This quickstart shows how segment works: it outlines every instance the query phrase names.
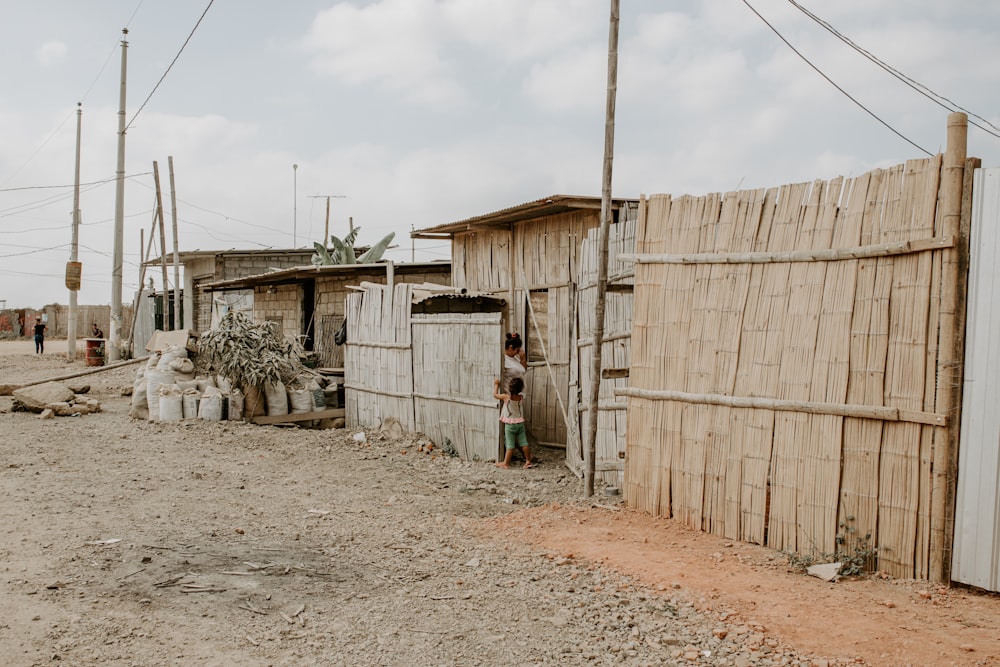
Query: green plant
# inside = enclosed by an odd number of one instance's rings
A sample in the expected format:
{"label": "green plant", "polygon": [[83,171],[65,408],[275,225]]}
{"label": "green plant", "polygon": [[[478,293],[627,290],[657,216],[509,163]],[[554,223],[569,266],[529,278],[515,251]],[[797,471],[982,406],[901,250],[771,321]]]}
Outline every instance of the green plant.
{"label": "green plant", "polygon": [[242,313],[231,311],[223,317],[218,326],[203,334],[199,340],[199,356],[204,355],[217,372],[237,387],[261,386],[278,382],[283,375],[291,372],[294,363],[290,355],[292,348],[280,335],[275,322],[254,323]]}
{"label": "green plant", "polygon": [[871,543],[872,536],[870,530],[862,537],[858,536],[856,528],[853,524],[855,520],[855,516],[847,516],[844,521],[839,522],[838,531],[835,537],[836,550],[832,553],[820,552],[815,546],[807,553],[784,552],[791,567],[803,571],[814,564],[840,562],[842,565],[838,573],[842,576],[858,576],[873,571],[877,563],[878,548]]}
{"label": "green plant", "polygon": [[443,441],[442,449],[443,453],[444,453],[450,457],[459,457],[459,452],[455,447],[453,443],[449,438],[445,437]]}
{"label": "green plant", "polygon": [[379,261],[396,234],[390,233],[359,256],[355,248],[355,243],[360,227],[356,227],[343,240],[335,236],[330,237],[332,251],[320,243],[314,242],[315,251],[312,257],[312,264],[321,266],[330,265],[359,264],[373,263]]}

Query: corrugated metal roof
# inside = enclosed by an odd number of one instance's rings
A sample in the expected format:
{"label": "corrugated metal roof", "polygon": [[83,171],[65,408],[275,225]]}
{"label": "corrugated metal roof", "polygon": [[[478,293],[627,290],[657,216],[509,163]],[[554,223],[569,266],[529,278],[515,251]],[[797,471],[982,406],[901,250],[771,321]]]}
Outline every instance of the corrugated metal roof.
{"label": "corrugated metal roof", "polygon": [[[240,249],[233,249],[224,250],[203,250],[197,249],[189,251],[182,251],[178,253],[179,261],[183,263],[187,260],[208,257],[213,257],[221,255],[229,256],[266,255],[297,255],[310,256],[314,251],[313,249],[301,248],[290,249],[286,248]],[[146,261],[146,266],[158,265],[162,262],[160,256]],[[173,263],[173,252],[167,252],[166,258],[168,265]]]}
{"label": "corrugated metal roof", "polygon": [[[495,227],[505,227],[511,224],[581,209],[601,210],[602,197],[592,197],[556,194],[526,203],[473,217],[460,221],[417,230],[411,233],[412,238],[438,238],[462,232]],[[637,199],[616,198],[612,200],[612,209],[619,209],[623,203],[638,202]]]}
{"label": "corrugated metal roof", "polygon": [[[369,272],[385,272],[388,265],[384,262],[370,264],[349,264],[320,266],[310,265],[278,270],[239,278],[218,281],[203,284],[202,288],[211,291],[223,291],[247,289],[262,285],[288,284],[330,275]],[[451,271],[451,261],[435,261],[433,262],[419,262],[393,263],[393,271],[397,274],[406,274],[438,269]]]}

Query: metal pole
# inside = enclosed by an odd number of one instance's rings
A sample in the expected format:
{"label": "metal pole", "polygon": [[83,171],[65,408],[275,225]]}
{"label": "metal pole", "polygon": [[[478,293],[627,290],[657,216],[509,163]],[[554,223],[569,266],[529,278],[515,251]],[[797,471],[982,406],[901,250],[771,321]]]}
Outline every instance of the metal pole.
{"label": "metal pole", "polygon": [[293,248],[297,247],[297,171],[298,165],[293,163],[293,240]]}
{"label": "metal pole", "polygon": [[[112,265],[111,319],[107,350],[107,355],[110,362],[119,361],[122,357],[121,341],[122,307],[123,254],[124,234],[124,180],[125,176],[126,88],[127,40],[123,38],[121,45],[121,75],[120,88],[116,183],[114,242]],[[122,31],[126,37],[128,33],[127,28]]]}
{"label": "metal pole", "polygon": [[602,189],[601,219],[600,219],[597,299],[595,309],[595,324],[592,348],[591,388],[589,399],[587,443],[585,450],[585,494],[588,498],[594,494],[594,480],[596,472],[596,446],[602,359],[602,349],[604,333],[608,271],[608,248],[612,206],[611,196],[617,75],[619,16],[619,0],[612,0],[610,16],[605,138]]}
{"label": "metal pole", "polygon": [[171,192],[173,248],[174,290],[173,310],[171,316],[172,330],[178,330],[182,327],[179,321],[181,298],[181,290],[179,260],[178,235],[178,226],[176,196],[173,162],[172,156],[168,156],[169,183]]}
{"label": "metal pole", "polygon": [[[78,102],[75,162],[74,195],[74,200],[72,218],[72,233],[70,262],[78,262],[79,227],[81,222],[80,205],[80,173],[81,151],[82,104]],[[70,288],[69,301],[69,319],[67,333],[68,348],[67,353],[67,358],[70,362],[75,361],[76,355],[77,324],[78,314],[78,290]]]}

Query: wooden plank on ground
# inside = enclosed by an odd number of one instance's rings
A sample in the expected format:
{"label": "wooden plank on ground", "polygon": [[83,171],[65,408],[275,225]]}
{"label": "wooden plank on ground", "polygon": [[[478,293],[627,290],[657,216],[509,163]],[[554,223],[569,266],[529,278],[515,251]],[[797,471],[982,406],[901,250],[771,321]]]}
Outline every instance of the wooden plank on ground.
{"label": "wooden plank on ground", "polygon": [[255,417],[251,419],[251,423],[262,425],[289,423],[322,419],[332,419],[340,417],[345,417],[346,412],[344,408],[333,408],[324,410],[312,411],[305,413]]}

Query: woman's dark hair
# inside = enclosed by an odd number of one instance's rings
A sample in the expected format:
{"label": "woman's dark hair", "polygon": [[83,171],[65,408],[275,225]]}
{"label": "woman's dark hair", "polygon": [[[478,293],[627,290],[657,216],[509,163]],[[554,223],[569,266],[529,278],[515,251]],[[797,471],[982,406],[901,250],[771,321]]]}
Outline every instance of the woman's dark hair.
{"label": "woman's dark hair", "polygon": [[522,378],[517,377],[510,379],[509,388],[509,395],[513,396],[521,394],[524,387],[524,383]]}
{"label": "woman's dark hair", "polygon": [[518,350],[522,347],[522,341],[517,333],[507,333],[505,342],[504,346],[506,348]]}

